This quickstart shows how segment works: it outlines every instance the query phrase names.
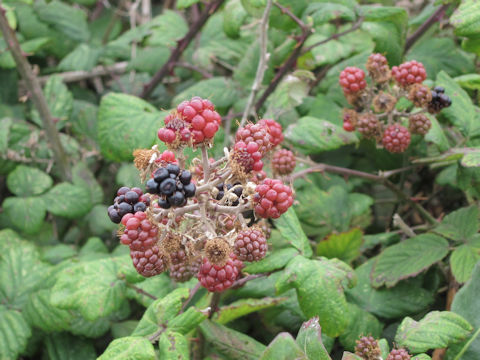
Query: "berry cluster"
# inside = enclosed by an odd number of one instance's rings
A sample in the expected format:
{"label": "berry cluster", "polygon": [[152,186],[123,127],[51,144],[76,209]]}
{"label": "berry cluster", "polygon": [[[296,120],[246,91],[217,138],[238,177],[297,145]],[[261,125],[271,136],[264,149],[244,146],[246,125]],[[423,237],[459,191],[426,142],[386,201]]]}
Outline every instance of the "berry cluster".
{"label": "berry cluster", "polygon": [[180,145],[197,145],[202,143],[211,141],[218,130],[221,123],[221,117],[215,110],[214,105],[207,99],[203,99],[199,97],[194,97],[189,101],[185,101],[178,105],[176,111],[168,115],[164,121],[165,127],[159,129],[158,134],[159,139],[174,148]]}
{"label": "berry cluster", "polygon": [[[263,119],[255,124],[251,123],[239,128],[235,136],[235,145],[219,160],[209,158],[207,150],[222,120],[210,101],[196,97],[182,103],[164,119],[165,126],[158,130],[158,137],[167,144],[169,150],[160,152],[157,146],[147,149],[134,150],[134,162],[145,185],[145,194],[138,188],[121,188],[108,212],[112,221],[123,224],[119,232],[120,242],[129,247],[133,264],[139,274],[148,277],[168,271],[172,281],[183,282],[197,276],[201,285],[213,292],[223,291],[231,287],[242,274],[243,261],[257,261],[265,257],[268,248],[266,239],[271,229],[266,221],[252,228],[256,220],[254,213],[261,218],[277,218],[293,204],[293,189],[278,180],[268,178],[263,168],[263,158],[271,162],[275,174],[288,175],[295,167],[295,157],[291,151],[280,148],[272,157],[269,153],[283,142],[282,126],[273,119]],[[183,150],[187,145],[201,148],[201,158],[192,159],[191,171],[185,169],[186,158]]]}
{"label": "berry cluster", "polygon": [[148,195],[144,195],[141,189],[137,188],[121,187],[117,192],[117,196],[114,200],[114,204],[108,208],[108,215],[112,222],[119,224],[124,216],[129,213],[132,214],[139,211],[144,212],[150,204],[150,199]]}
{"label": "berry cluster", "polygon": [[274,179],[266,178],[262,183],[256,186],[254,198],[254,203],[255,205],[254,210],[257,215],[263,218],[278,218],[282,214],[288,210],[288,209],[293,203],[292,189],[288,186],[283,184],[280,180]]}
{"label": "berry cluster", "polygon": [[365,360],[378,360],[381,353],[378,343],[372,336],[364,336],[357,340],[356,339],[355,354],[359,356]]}
{"label": "berry cluster", "polygon": [[393,349],[389,354],[386,360],[409,360],[411,359],[411,355],[409,354],[407,350],[400,348],[402,349]]}
{"label": "berry cluster", "polygon": [[[355,67],[347,67],[340,74],[339,82],[343,89],[346,99],[356,109],[344,109],[343,118],[343,129],[350,132],[357,130],[367,139],[373,139],[386,150],[393,153],[400,153],[406,151],[410,144],[412,134],[423,136],[427,133],[431,126],[431,121],[424,115],[425,111],[434,114],[451,105],[451,101],[441,86],[431,89],[422,83],[427,75],[423,64],[414,60],[389,68],[387,59],[380,53],[369,55],[366,65],[371,81],[371,85],[367,85],[364,71]],[[398,100],[403,97],[407,98],[414,105],[402,111],[396,109]],[[404,125],[408,118],[408,130]],[[412,107],[421,108],[414,111]],[[388,84],[392,81],[396,84]]]}
{"label": "berry cluster", "polygon": [[187,199],[192,197],[195,195],[196,187],[192,180],[192,174],[187,170],[181,170],[179,166],[174,164],[169,164],[164,167],[160,167],[153,173],[153,177],[147,181],[146,186],[147,191],[152,194],[158,194],[161,196],[158,200],[158,205],[164,209],[168,209],[171,207],[182,207],[187,203]]}

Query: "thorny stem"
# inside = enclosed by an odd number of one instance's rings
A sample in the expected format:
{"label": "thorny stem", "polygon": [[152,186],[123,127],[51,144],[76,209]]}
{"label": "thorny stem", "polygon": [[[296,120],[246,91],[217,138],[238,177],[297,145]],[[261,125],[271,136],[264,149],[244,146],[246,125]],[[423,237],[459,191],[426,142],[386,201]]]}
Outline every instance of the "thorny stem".
{"label": "thorny stem", "polygon": [[214,292],[211,299],[210,305],[210,309],[208,318],[211,319],[215,313],[218,309],[218,306],[220,302],[221,297],[221,293],[215,292]]}
{"label": "thorny stem", "polygon": [[186,301],[182,304],[182,309],[181,307],[180,313],[183,313],[185,310],[187,306],[193,298],[200,288],[200,282],[197,282],[197,283],[191,291],[190,289],[189,296]]}
{"label": "thorny stem", "polygon": [[144,295],[150,298],[151,299],[156,300],[157,298],[157,297],[136,286],[133,284],[126,282],[126,285],[134,290],[138,293],[142,295]]}
{"label": "thorny stem", "polygon": [[260,55],[255,78],[247,102],[239,127],[243,126],[251,112],[252,108],[256,95],[259,90],[263,80],[265,71],[266,71],[268,64],[269,54],[267,53],[268,37],[268,24],[269,16],[272,4],[272,0],[268,0],[261,20],[260,27]]}
{"label": "thorny stem", "polygon": [[202,161],[203,165],[204,181],[205,185],[208,182],[210,174],[210,166],[209,162],[207,149],[205,145],[201,146]]}
{"label": "thorny stem", "polygon": [[71,179],[71,170],[68,161],[67,156],[61,143],[59,135],[54,123],[50,109],[45,98],[38,79],[33,72],[30,64],[21,48],[15,33],[8,23],[5,13],[5,9],[0,5],[0,28],[16,64],[18,70],[25,82],[26,86],[30,93],[32,100],[40,115],[47,138],[52,149],[56,164],[57,164],[61,178],[67,181]]}
{"label": "thorny stem", "polygon": [[186,35],[182,39],[178,41],[177,47],[173,50],[168,60],[157,72],[148,83],[144,85],[144,89],[140,95],[140,97],[144,98],[148,97],[167,75],[171,73],[175,67],[183,53],[191,42],[195,37],[211,15],[218,10],[224,1],[225,0],[213,0],[207,4],[198,18],[190,27]]}
{"label": "thorny stem", "polygon": [[238,288],[242,286],[247,282],[251,280],[252,280],[263,277],[267,277],[271,274],[269,271],[268,273],[252,274],[235,281],[232,286],[233,289]]}

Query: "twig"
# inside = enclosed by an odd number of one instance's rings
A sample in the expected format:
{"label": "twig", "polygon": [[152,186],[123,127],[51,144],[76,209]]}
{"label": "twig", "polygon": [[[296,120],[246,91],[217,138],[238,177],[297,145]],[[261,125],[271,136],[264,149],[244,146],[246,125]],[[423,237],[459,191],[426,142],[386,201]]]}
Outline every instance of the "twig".
{"label": "twig", "polygon": [[251,280],[252,280],[263,277],[267,277],[272,273],[262,273],[258,274],[255,274],[249,275],[238,280],[233,283],[232,288],[234,289],[242,286],[247,282]]}
{"label": "twig", "polygon": [[144,87],[140,97],[145,98],[149,96],[157,86],[161,83],[165,76],[166,76],[172,72],[176,64],[185,50],[209,18],[220,6],[225,0],[213,0],[207,4],[197,20],[192,24],[187,33],[182,39],[178,41],[177,47],[173,50],[167,62],[162,66],[148,83],[144,85]]}
{"label": "twig", "polygon": [[182,305],[180,312],[181,313],[183,313],[189,303],[193,298],[200,288],[200,282],[197,282],[193,289],[191,289],[189,293],[189,297],[187,299]]}
{"label": "twig", "polygon": [[435,23],[440,21],[443,17],[450,4],[444,4],[437,9],[414,33],[409,37],[407,39],[405,44],[405,48],[404,52],[406,53],[421,36]]}
{"label": "twig", "polygon": [[161,335],[166,329],[166,326],[163,324],[161,324],[160,327],[155,333],[148,337],[148,340],[153,343],[156,342]]}
{"label": "twig", "polygon": [[263,81],[264,75],[268,65],[269,54],[267,53],[268,37],[268,25],[270,12],[272,4],[272,0],[268,0],[261,20],[260,27],[260,37],[259,41],[260,49],[259,60],[257,68],[256,74],[246,106],[239,126],[243,126],[245,123],[252,110],[253,103]]}
{"label": "twig", "polygon": [[206,146],[201,146],[201,151],[203,167],[204,179],[204,183],[207,184],[210,176],[210,166],[208,158],[208,154]]}
{"label": "twig", "polygon": [[42,90],[39,82],[21,48],[15,33],[9,25],[5,15],[5,10],[0,4],[0,28],[7,44],[15,61],[17,68],[25,82],[32,98],[32,100],[40,115],[46,134],[49,143],[52,148],[55,161],[59,169],[60,176],[64,180],[71,180],[71,170],[69,165],[67,156],[60,141],[59,135],[54,123],[53,118]]}
{"label": "twig", "polygon": [[416,234],[413,230],[413,229],[408,226],[403,220],[398,213],[395,213],[393,216],[393,224],[399,228],[400,228],[402,232],[406,234],[408,237],[412,237],[416,236]]}
{"label": "twig", "polygon": [[199,67],[189,63],[185,62],[176,62],[175,66],[182,67],[186,69],[191,70],[197,72],[207,79],[213,77],[213,75],[207,71]]}
{"label": "twig", "polygon": [[296,22],[299,27],[304,31],[310,31],[309,27],[300,19],[294,14],[291,12],[289,8],[283,6],[279,3],[278,2],[274,2],[274,5],[280,9],[282,13],[287,15],[295,22]]}
{"label": "twig", "polygon": [[150,299],[157,300],[157,297],[136,286],[127,282],[126,281],[126,285],[134,290],[138,293],[142,295],[144,295],[150,298]]}
{"label": "twig", "polygon": [[219,303],[220,303],[221,294],[222,293],[214,292],[211,299],[210,306],[209,305],[210,309],[208,319],[211,319],[217,310],[218,308]]}
{"label": "twig", "polygon": [[322,45],[328,42],[339,38],[345,35],[358,29],[362,25],[364,18],[365,17],[360,16],[354,24],[348,29],[342,32],[334,34],[328,38],[320,41],[309,46],[302,51],[302,53],[306,53],[310,51],[314,48],[318,46]]}

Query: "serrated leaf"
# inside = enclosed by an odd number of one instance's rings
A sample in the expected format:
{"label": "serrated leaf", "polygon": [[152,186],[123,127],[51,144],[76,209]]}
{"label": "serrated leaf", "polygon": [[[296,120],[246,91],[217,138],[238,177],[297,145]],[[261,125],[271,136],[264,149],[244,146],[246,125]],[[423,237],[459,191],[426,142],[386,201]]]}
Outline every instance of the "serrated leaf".
{"label": "serrated leaf", "polygon": [[72,130],[74,134],[80,137],[84,137],[87,141],[91,142],[95,142],[97,139],[97,118],[98,106],[89,102],[81,100],[74,99],[73,108],[71,116],[70,121],[72,125]]}
{"label": "serrated leaf", "polygon": [[73,315],[69,311],[61,309],[51,304],[50,299],[50,290],[44,289],[31,294],[30,295],[23,311],[23,315],[30,325],[46,332],[54,332],[68,329],[73,319]]}
{"label": "serrated leaf", "polygon": [[422,287],[422,279],[419,277],[401,282],[392,288],[385,288],[375,289],[371,284],[370,275],[376,259],[374,257],[354,270],[358,280],[356,287],[347,290],[346,294],[348,299],[361,307],[365,310],[379,317],[389,319],[396,319],[411,314],[416,314],[426,309],[434,300],[433,294]]}
{"label": "serrated leaf", "polygon": [[[64,83],[61,77],[53,74],[47,81],[44,88],[44,94],[49,108],[53,118],[56,120],[56,129],[62,129],[69,119],[73,108],[73,96]],[[38,125],[42,127],[43,123],[37,110],[33,108],[32,113],[32,120]]]}
{"label": "serrated leaf", "polygon": [[77,41],[87,41],[90,35],[89,33],[86,13],[79,9],[68,5],[59,1],[55,0],[47,4],[41,3],[35,6],[35,9],[40,19],[45,22],[51,25],[56,29],[70,38]]}
{"label": "serrated leaf", "polygon": [[148,103],[139,98],[130,95],[114,93],[110,93],[103,97],[100,104],[98,115],[98,137],[102,154],[108,159],[114,161],[129,161],[133,158],[132,153],[134,149],[141,148],[149,148],[155,143],[157,131],[163,121],[163,117],[167,114],[158,111]]}
{"label": "serrated leaf", "polygon": [[168,322],[168,329],[184,335],[188,334],[189,332],[193,330],[208,317],[208,311],[202,311],[194,307],[189,307],[186,311],[176,316]]}
{"label": "serrated leaf", "polygon": [[24,165],[18,165],[7,177],[7,188],[13,193],[18,196],[29,196],[42,194],[52,186],[53,182],[52,178],[46,173],[36,168]]}
{"label": "serrated leaf", "polygon": [[275,306],[281,303],[287,299],[285,298],[273,298],[267,297],[262,299],[241,299],[234,302],[228,305],[223,306],[218,310],[216,314],[215,321],[221,324],[225,324],[238,318],[257,311]]}
{"label": "serrated leaf", "polygon": [[10,128],[12,124],[12,119],[8,118],[4,118],[0,120],[0,154],[2,154],[6,152],[8,148],[8,143],[10,131]]}
{"label": "serrated leaf", "polygon": [[128,360],[132,359],[141,360],[151,360],[156,358],[154,348],[148,339],[136,336],[130,336],[117,339],[111,342],[103,354],[97,360]]}
{"label": "serrated leaf", "polygon": [[88,191],[90,195],[89,199],[90,199],[91,204],[97,204],[103,202],[103,191],[100,185],[96,179],[94,175],[90,170],[85,162],[78,162],[73,166],[72,171],[73,184],[84,188]]}
{"label": "serrated leaf", "polygon": [[389,247],[382,252],[378,257],[371,274],[372,284],[375,288],[385,285],[388,287],[392,287],[400,281],[416,275],[425,270],[438,261],[442,260],[449,253],[449,244],[444,238],[431,234],[422,234],[406,240],[398,244]]}
{"label": "serrated leaf", "polygon": [[89,228],[93,235],[100,236],[106,233],[111,233],[116,230],[118,225],[113,223],[108,216],[108,207],[105,205],[95,205],[90,212],[87,217],[88,224]]}
{"label": "serrated leaf", "polygon": [[480,74],[470,73],[472,74],[466,74],[455,77],[454,80],[463,88],[465,88],[471,90],[479,90],[480,88]]}
{"label": "serrated leaf", "polygon": [[200,326],[201,331],[207,341],[211,344],[222,354],[232,360],[258,360],[266,347],[262,344],[250,337],[242,333],[206,319]]}
{"label": "serrated leaf", "polygon": [[428,133],[424,136],[425,141],[433,143],[438,146],[438,149],[443,152],[443,151],[447,151],[450,147],[449,143],[443,130],[436,117],[430,114],[426,114],[432,124],[430,129]]}
{"label": "serrated leaf", "polygon": [[248,273],[253,273],[272,272],[279,269],[283,268],[294,256],[299,255],[298,251],[296,249],[288,247],[289,248],[280,249],[273,252],[269,254],[263,259],[257,262],[253,262],[242,269],[243,272]]}
{"label": "serrated leaf", "polygon": [[233,104],[238,98],[238,94],[233,82],[229,79],[224,77],[214,77],[209,79],[200,81],[175,96],[172,101],[172,105],[178,104],[185,100],[189,100],[194,96],[199,96],[203,98],[208,98],[217,108],[227,108]]}
{"label": "serrated leaf", "polygon": [[480,34],[480,3],[474,0],[466,0],[461,2],[460,6],[456,10],[450,19],[450,23],[455,27],[455,31],[456,35],[469,37],[470,36],[476,36]]}
{"label": "serrated leaf", "polygon": [[40,229],[44,221],[46,213],[46,208],[43,199],[39,197],[9,197],[4,200],[2,206],[5,213],[16,228],[27,234],[34,234]]}
{"label": "serrated leaf", "polygon": [[234,0],[228,2],[225,6],[223,13],[224,20],[223,23],[223,28],[226,35],[231,38],[238,38],[240,34],[240,30],[241,26],[248,15],[242,5],[240,0]]}
{"label": "serrated leaf", "polygon": [[332,234],[327,238],[319,243],[317,246],[317,255],[324,256],[328,258],[337,258],[348,263],[356,259],[360,254],[360,250],[363,240],[363,234],[361,230],[357,229],[354,229],[348,232],[337,234]]}
{"label": "serrated leaf", "polygon": [[439,234],[457,241],[465,242],[472,236],[478,232],[480,226],[479,219],[479,211],[477,206],[471,206],[470,207],[462,208],[451,213],[444,217],[441,223],[433,230]]}
{"label": "serrated leaf", "polygon": [[348,323],[348,307],[343,290],[345,286],[352,286],[355,281],[353,270],[343,263],[338,263],[334,261],[325,259],[317,260],[310,260],[300,256],[297,256],[290,261],[275,285],[276,289],[279,294],[283,293],[291,288],[295,288],[297,293],[298,302],[303,312],[307,318],[318,316],[322,327],[326,334],[333,337],[337,336],[344,331]]}
{"label": "serrated leaf", "polygon": [[464,283],[469,280],[474,268],[476,263],[480,261],[480,248],[469,245],[462,245],[454,250],[451,255],[450,260],[450,264],[451,270],[457,282]]}
{"label": "serrated leaf", "polygon": [[135,70],[141,72],[145,72],[153,75],[162,65],[166,63],[170,55],[170,50],[164,46],[157,46],[153,47],[149,47],[140,49],[137,50],[137,54],[135,58],[131,59],[128,66],[128,70]]}
{"label": "serrated leaf", "polygon": [[463,157],[460,162],[461,165],[465,167],[480,167],[480,151],[476,151],[474,152],[466,153]]}
{"label": "serrated leaf", "polygon": [[97,63],[97,61],[101,53],[101,49],[97,48],[93,48],[87,44],[83,43],[78,45],[75,49],[62,59],[58,66],[58,70],[63,71],[90,71]]}
{"label": "serrated leaf", "polygon": [[[170,278],[165,272],[160,275],[145,279],[136,285],[139,288],[150,294],[154,294],[158,298],[162,298],[172,291],[174,287]],[[131,299],[135,299],[137,302],[146,307],[150,306],[155,300],[131,288],[127,288],[127,297]]]}
{"label": "serrated leaf", "polygon": [[51,291],[51,303],[60,308],[67,309],[78,310],[85,319],[92,321],[109,315],[121,308],[126,303],[125,290],[125,282],[118,278],[117,274],[122,262],[122,261],[131,260],[126,258],[109,258],[74,264],[62,270],[58,275],[57,281]]}
{"label": "serrated leaf", "polygon": [[154,334],[162,323],[165,327],[168,321],[174,318],[180,310],[182,306],[182,301],[189,297],[189,292],[188,288],[178,288],[166,296],[156,300],[148,307],[134,332],[131,334],[134,336],[148,336]]}
{"label": "serrated leaf", "polygon": [[461,316],[453,312],[445,311],[432,311],[426,315],[423,319],[418,322],[408,317],[404,319],[397,330],[395,341],[399,346],[408,348],[413,354],[425,352],[431,349],[442,348],[447,347],[449,344],[458,342],[466,338],[473,330],[472,326]]}
{"label": "serrated leaf", "polygon": [[92,237],[88,238],[86,243],[82,247],[79,252],[80,257],[81,256],[87,256],[90,254],[108,254],[108,249],[103,241],[98,237]]}
{"label": "serrated leaf", "polygon": [[159,355],[160,359],[171,360],[186,360],[190,359],[189,353],[189,343],[185,336],[179,333],[173,331],[167,330],[161,334],[159,341]]}
{"label": "serrated leaf", "polygon": [[309,116],[300,118],[296,124],[292,124],[286,129],[285,134],[286,139],[291,143],[299,150],[305,154],[315,154],[339,148],[344,145],[351,144],[358,141],[357,137],[353,133],[349,133],[345,131],[339,126],[331,123],[327,121]]}
{"label": "serrated leaf", "polygon": [[138,169],[134,165],[133,163],[125,163],[120,166],[115,178],[117,185],[121,186],[134,187],[138,187],[142,188],[143,186],[140,177]]}
{"label": "serrated leaf", "polygon": [[276,359],[281,360],[297,359],[302,360],[307,360],[307,357],[300,347],[295,341],[291,334],[284,332],[278,334],[268,346],[260,358],[262,360],[272,360]]}
{"label": "serrated leaf", "polygon": [[47,356],[49,360],[88,360],[97,358],[96,352],[93,343],[79,337],[75,337],[67,333],[56,333],[46,337],[45,342],[44,341],[45,347],[44,352]]}
{"label": "serrated leaf", "polygon": [[437,86],[441,86],[445,88],[445,94],[449,96],[452,101],[452,105],[449,107],[442,110],[442,114],[449,119],[451,123],[457,127],[465,136],[468,136],[472,130],[478,128],[476,124],[476,112],[471,100],[467,93],[451,78],[443,71],[442,71],[437,74],[436,83]]}
{"label": "serrated leaf", "polygon": [[296,338],[296,342],[307,356],[308,359],[313,360],[313,359],[320,360],[331,360],[331,359],[322,341],[321,329],[317,316],[308,321],[303,323],[298,333]]}
{"label": "serrated leaf", "polygon": [[79,218],[89,212],[92,206],[89,191],[83,187],[64,182],[56,185],[45,194],[43,196],[44,203],[48,211],[55,215],[71,219]]}
{"label": "serrated leaf", "polygon": [[0,358],[5,360],[12,359],[16,359],[20,353],[24,351],[26,347],[28,338],[31,336],[31,330],[19,311],[7,309],[4,305],[0,305]]}
{"label": "serrated leaf", "polygon": [[280,232],[283,237],[294,247],[300,251],[304,256],[308,257],[312,256],[313,252],[308,239],[303,231],[297,216],[293,208],[289,208],[279,219],[275,220],[276,227]]}
{"label": "serrated leaf", "polygon": [[348,303],[349,324],[345,332],[341,334],[339,338],[340,342],[344,348],[351,351],[355,351],[356,341],[363,336],[372,336],[375,338],[379,338],[382,332],[383,326],[375,316],[357,306],[357,305]]}

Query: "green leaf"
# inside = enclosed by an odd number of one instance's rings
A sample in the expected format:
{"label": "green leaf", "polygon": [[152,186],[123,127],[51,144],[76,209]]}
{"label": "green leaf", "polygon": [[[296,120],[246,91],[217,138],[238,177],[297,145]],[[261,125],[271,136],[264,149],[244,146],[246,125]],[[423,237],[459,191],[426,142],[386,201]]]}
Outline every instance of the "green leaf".
{"label": "green leaf", "polygon": [[108,249],[105,244],[100,238],[96,237],[92,237],[88,238],[86,243],[81,248],[79,253],[80,257],[85,256],[87,256],[91,254],[108,254]]}
{"label": "green leaf", "polygon": [[242,271],[246,273],[255,273],[272,272],[276,270],[281,269],[295,256],[299,255],[298,251],[293,248],[289,247],[274,251],[258,262],[254,262],[246,266]]}
{"label": "green leaf", "polygon": [[474,0],[463,0],[450,19],[450,23],[455,27],[455,34],[459,36],[464,36],[468,37],[473,36],[478,36],[480,33],[480,3]]}
{"label": "green leaf", "polygon": [[167,360],[186,360],[190,359],[189,353],[189,343],[185,336],[179,333],[173,331],[167,330],[161,334],[159,341],[159,358]]}
{"label": "green leaf", "polygon": [[208,312],[199,310],[194,307],[189,307],[186,311],[176,316],[168,322],[168,329],[184,335],[188,334],[189,332],[193,330],[208,317]]}
{"label": "green leaf", "polygon": [[170,55],[170,50],[164,46],[157,46],[153,47],[143,48],[137,50],[137,54],[135,58],[131,59],[128,66],[128,70],[134,70],[148,73],[153,75],[162,65],[166,63]]}
{"label": "green leaf", "polygon": [[462,245],[454,250],[451,255],[450,260],[451,271],[455,278],[458,283],[464,283],[470,279],[476,263],[480,260],[480,248],[469,245]]}
{"label": "green leaf", "polygon": [[45,338],[45,352],[49,360],[88,360],[97,358],[96,352],[92,342],[87,341],[79,337],[75,337],[67,333],[55,333]]}
{"label": "green leaf", "polygon": [[225,34],[229,37],[234,39],[239,37],[240,33],[241,27],[248,15],[247,13],[241,4],[241,0],[235,0],[227,2],[225,6],[223,13],[223,27]]}
{"label": "green leaf", "polygon": [[262,360],[281,360],[298,359],[307,360],[307,357],[300,347],[295,341],[291,334],[283,332],[278,334],[268,346],[260,358]]}
{"label": "green leaf", "polygon": [[10,197],[5,199],[2,205],[5,213],[15,227],[27,234],[34,234],[40,229],[44,221],[46,213],[46,210],[44,202],[41,197]]}
{"label": "green leaf", "polygon": [[473,74],[466,74],[455,77],[454,80],[463,88],[465,88],[469,90],[479,90],[480,88],[480,74],[476,74],[472,73]]}
{"label": "green leaf", "polygon": [[153,334],[158,330],[159,326],[163,324],[164,326],[178,314],[182,306],[182,301],[189,297],[189,292],[188,288],[178,288],[166,296],[155,300],[147,309],[132,335],[137,336],[148,336]]}
{"label": "green leaf", "polygon": [[176,3],[177,9],[181,10],[184,9],[185,9],[199,2],[201,0],[178,0]]}
{"label": "green leaf", "polygon": [[294,145],[297,149],[305,154],[315,154],[339,148],[344,145],[351,144],[358,141],[357,137],[353,133],[349,133],[345,131],[339,126],[331,123],[327,121],[309,116],[298,119],[297,123],[289,126],[285,132],[285,136],[288,141]]}
{"label": "green leaf", "polygon": [[156,133],[163,120],[164,113],[159,112],[152,106],[139,98],[130,95],[114,93],[110,93],[103,97],[100,104],[98,116],[98,137],[102,154],[108,159],[114,161],[129,161],[133,158],[132,151],[138,148],[149,148],[155,143],[156,137]]}
{"label": "green leaf", "polygon": [[134,165],[133,163],[123,163],[120,167],[116,175],[116,184],[120,186],[126,186],[131,188],[134,187],[138,187],[142,188],[143,186],[140,177],[138,169]]}
{"label": "green leaf", "polygon": [[353,271],[346,264],[332,260],[310,260],[298,255],[290,261],[275,285],[277,292],[281,294],[293,287],[296,289],[299,304],[303,312],[307,318],[318,316],[322,327],[326,334],[333,337],[337,336],[343,332],[348,324],[348,306],[342,289],[347,286],[352,286],[355,280]]}
{"label": "green leaf", "polygon": [[[188,31],[188,25],[184,17],[181,13],[171,10],[164,10],[161,15],[155,17],[151,22],[152,26],[149,31],[149,36],[146,40],[146,45],[151,46],[162,46],[171,49],[177,46],[177,41],[184,37]],[[150,26],[147,22],[146,27]]]}
{"label": "green leaf", "polygon": [[374,257],[354,270],[358,279],[357,285],[353,288],[347,290],[346,294],[349,301],[353,302],[361,307],[365,310],[379,317],[389,319],[394,319],[402,317],[406,315],[419,313],[427,308],[434,300],[433,294],[422,287],[422,279],[418,277],[401,282],[392,288],[385,288],[375,289],[371,284],[370,275],[376,259]]}
{"label": "green leaf", "polygon": [[449,96],[452,101],[452,105],[441,112],[450,120],[450,122],[454,125],[467,137],[475,126],[476,129],[476,118],[477,114],[470,98],[466,92],[451,78],[443,71],[437,74],[436,85],[441,86],[445,88],[445,94]]}
{"label": "green leaf", "polygon": [[221,324],[225,324],[238,318],[260,310],[272,307],[277,305],[283,302],[286,298],[273,298],[268,297],[261,299],[241,299],[234,302],[228,305],[222,306],[216,314],[215,321]]}
{"label": "green leaf", "polygon": [[35,9],[40,19],[45,22],[53,26],[57,30],[74,40],[79,41],[87,41],[90,35],[89,33],[86,13],[79,9],[70,6],[57,0],[54,0],[48,4],[42,3],[38,3],[35,5]]}
{"label": "green leaf", "polygon": [[0,119],[0,154],[3,154],[7,151],[8,147],[8,143],[10,131],[10,128],[12,124],[12,119],[8,118],[2,118],[4,119]]}
{"label": "green leaf", "polygon": [[321,241],[317,246],[317,255],[324,256],[328,258],[337,258],[348,263],[356,259],[360,254],[360,248],[363,242],[363,232],[359,229],[354,229],[348,232],[337,234],[332,234],[323,241]]}
{"label": "green leaf", "polygon": [[280,232],[283,237],[293,246],[301,252],[304,256],[308,257],[312,256],[313,253],[308,239],[303,231],[297,216],[293,208],[289,208],[287,212],[282,215],[279,219],[275,220],[276,227]]}
{"label": "green leaf", "polygon": [[85,189],[85,187],[75,185],[65,182],[56,185],[45,194],[42,196],[48,211],[55,215],[71,219],[76,219],[81,217],[90,211],[92,205],[89,191]]}
{"label": "green leaf", "polygon": [[[160,275],[145,279],[136,285],[139,288],[150,294],[155,294],[158,298],[162,298],[172,291],[174,287],[170,278],[165,272]],[[155,301],[149,297],[145,295],[140,293],[134,289],[128,287],[127,292],[127,297],[131,299],[135,299],[138,303],[146,307],[148,307]]]}
{"label": "green leaf", "polygon": [[91,204],[97,204],[103,202],[103,191],[100,185],[96,179],[94,175],[90,170],[85,162],[77,162],[72,169],[73,184],[77,186],[82,187],[90,193],[89,199]]}
{"label": "green leaf", "polygon": [[425,141],[434,143],[438,148],[441,152],[449,150],[450,146],[442,127],[441,126],[438,121],[434,116],[430,114],[425,114],[430,119],[432,125],[428,133],[424,136]]}
{"label": "green leaf", "polygon": [[300,329],[296,338],[296,342],[305,353],[308,359],[313,360],[331,360],[331,359],[323,343],[321,333],[321,329],[317,316],[308,321],[303,323]]}
{"label": "green leaf", "polygon": [[200,329],[206,340],[211,344],[223,355],[232,360],[258,360],[266,347],[262,344],[250,337],[242,333],[206,319],[200,326]]}
{"label": "green leaf", "polygon": [[81,138],[85,138],[89,142],[95,142],[97,139],[97,113],[98,109],[97,105],[91,103],[86,101],[74,99],[73,108],[70,121],[72,125],[72,132]]}
{"label": "green leaf", "polygon": [[375,338],[379,338],[382,333],[382,325],[375,316],[357,306],[357,305],[348,303],[349,324],[344,332],[339,337],[340,342],[345,349],[352,351],[354,351],[356,345],[356,341],[362,336],[372,335]]}
{"label": "green leaf", "polygon": [[341,360],[362,360],[362,357],[359,356],[349,352],[344,352]]}
{"label": "green leaf", "polygon": [[445,311],[432,311],[426,315],[423,319],[418,322],[408,317],[404,319],[397,330],[395,341],[399,347],[407,347],[413,354],[425,352],[431,349],[442,348],[449,346],[449,344],[458,342],[466,338],[472,331],[472,326],[461,316],[453,312]]}
{"label": "green leaf", "polygon": [[449,251],[449,244],[444,238],[431,234],[422,234],[406,240],[398,244],[389,247],[382,252],[378,257],[371,274],[372,284],[375,288],[385,285],[388,287],[392,287],[400,281],[417,275],[445,257]]}
{"label": "green leaf", "polygon": [[475,206],[469,206],[471,207],[462,208],[447,215],[442,221],[434,230],[436,233],[454,240],[465,242],[472,236],[478,232],[480,226],[479,219],[479,209]]}
{"label": "green leaf", "polygon": [[[38,38],[26,41],[20,44],[22,51],[27,54],[31,54],[41,49],[50,42],[50,39],[42,37],[43,38]],[[0,54],[0,67],[7,69],[15,69],[16,65],[15,61],[10,51],[5,51]]]}
{"label": "green leaf", "polygon": [[457,293],[454,298],[451,309],[454,313],[458,314],[468,321],[474,327],[475,331],[466,341],[460,344],[452,346],[448,351],[448,357],[457,360],[476,360],[480,351],[480,318],[478,315],[480,312],[480,299],[478,295],[480,292],[480,263],[477,263],[470,279]]}
{"label": "green leaf", "polygon": [[410,359],[413,360],[432,360],[432,359],[429,355],[425,354],[419,354],[414,356]]}
{"label": "green leaf", "polygon": [[151,360],[156,358],[154,348],[148,339],[142,337],[132,336],[117,339],[111,342],[105,352],[97,360],[128,360],[132,359],[139,360]]}
{"label": "green leaf", "polygon": [[17,359],[18,355],[26,349],[28,339],[31,335],[31,330],[19,311],[7,309],[4,305],[0,305],[0,358],[5,360],[12,359]]}
{"label": "green leaf", "polygon": [[[47,103],[53,117],[56,121],[56,125],[57,129],[62,129],[69,119],[73,108],[73,96],[64,83],[61,77],[56,75],[49,77],[45,85],[44,92]],[[32,113],[32,119],[38,126],[43,126],[43,123],[37,110],[33,108]]]}
{"label": "green leaf", "polygon": [[23,315],[30,325],[46,332],[52,332],[66,330],[69,328],[71,322],[73,322],[73,315],[67,310],[63,310],[51,304],[50,297],[50,290],[44,289],[31,294],[30,295],[27,303],[23,311]]}
{"label": "green leaf", "polygon": [[460,164],[465,167],[480,167],[480,151],[473,151],[475,152],[470,152],[465,154],[462,159],[461,158]]}
{"label": "green leaf", "polygon": [[227,108],[233,104],[238,98],[238,94],[233,82],[229,79],[224,77],[215,77],[197,82],[193,85],[175,96],[172,101],[172,105],[178,104],[185,100],[189,100],[194,96],[199,96],[203,98],[208,98],[217,108]]}
{"label": "green leaf", "polygon": [[7,177],[7,188],[13,193],[18,196],[29,196],[42,194],[52,186],[53,182],[52,178],[44,172],[36,168],[19,164]]}
{"label": "green leaf", "polygon": [[74,50],[65,57],[61,61],[58,66],[58,70],[63,71],[90,71],[97,63],[97,61],[101,53],[101,49],[97,48],[93,48],[87,44],[83,43],[77,46]]}
{"label": "green leaf", "polygon": [[66,309],[78,310],[85,319],[92,321],[111,314],[126,304],[125,289],[125,282],[116,277],[122,261],[130,261],[129,257],[125,256],[124,258],[112,258],[102,259],[74,264],[61,270],[54,286],[51,291],[51,303],[59,308]]}

